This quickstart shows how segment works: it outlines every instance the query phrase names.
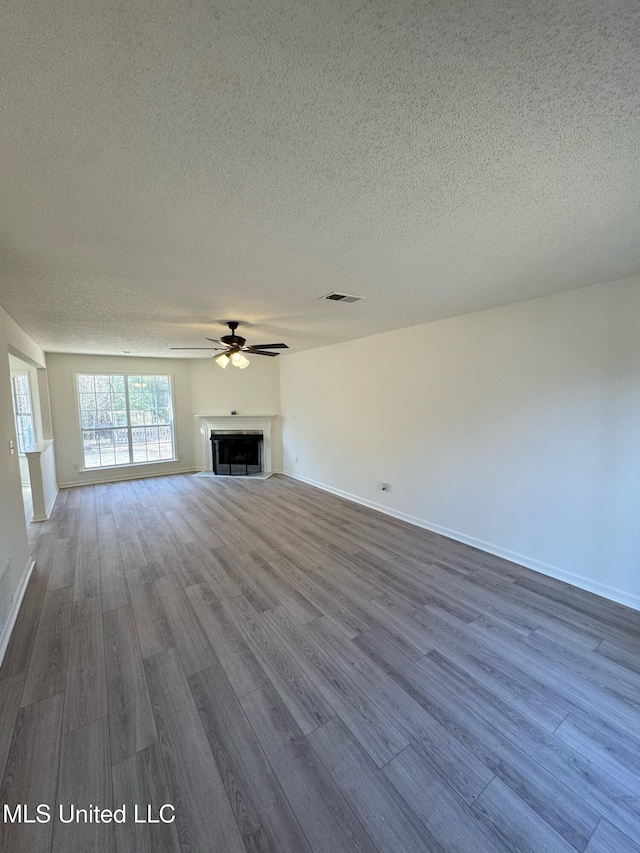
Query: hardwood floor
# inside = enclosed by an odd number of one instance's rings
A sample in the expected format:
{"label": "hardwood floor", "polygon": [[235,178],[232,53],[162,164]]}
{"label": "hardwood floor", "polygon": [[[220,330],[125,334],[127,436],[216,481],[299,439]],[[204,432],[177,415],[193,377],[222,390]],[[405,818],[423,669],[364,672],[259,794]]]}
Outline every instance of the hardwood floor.
{"label": "hardwood floor", "polygon": [[[195,851],[295,853],[358,851],[420,851],[566,853],[640,853],[640,613],[283,477],[263,481],[195,478],[181,475],[62,491],[50,521],[30,526],[35,567],[0,674],[0,806],[50,804],[51,823],[0,823],[0,850],[8,853],[56,851]],[[125,824],[61,823],[56,809],[128,807]],[[134,823],[133,807],[146,816],[148,806],[175,805],[176,823]]]}

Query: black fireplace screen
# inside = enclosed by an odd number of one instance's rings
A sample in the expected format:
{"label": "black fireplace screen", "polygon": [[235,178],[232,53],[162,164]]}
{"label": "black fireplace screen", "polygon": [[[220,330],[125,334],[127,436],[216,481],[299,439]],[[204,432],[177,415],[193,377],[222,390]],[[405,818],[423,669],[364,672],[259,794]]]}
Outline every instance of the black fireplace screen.
{"label": "black fireplace screen", "polygon": [[250,434],[242,435],[234,434],[228,435],[211,433],[213,472],[218,474],[244,476],[262,471],[262,448],[263,436],[259,434]]}

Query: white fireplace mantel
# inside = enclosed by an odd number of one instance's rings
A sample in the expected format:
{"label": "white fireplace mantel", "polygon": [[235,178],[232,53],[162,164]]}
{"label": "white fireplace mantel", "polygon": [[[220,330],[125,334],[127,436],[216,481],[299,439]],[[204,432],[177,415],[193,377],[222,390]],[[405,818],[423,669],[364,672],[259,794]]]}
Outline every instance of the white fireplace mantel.
{"label": "white fireplace mantel", "polygon": [[260,430],[263,435],[263,469],[265,473],[272,473],[271,448],[271,426],[276,415],[242,415],[196,415],[195,417],[201,421],[201,432],[204,437],[206,466],[206,471],[212,471],[212,450],[210,438],[211,430]]}

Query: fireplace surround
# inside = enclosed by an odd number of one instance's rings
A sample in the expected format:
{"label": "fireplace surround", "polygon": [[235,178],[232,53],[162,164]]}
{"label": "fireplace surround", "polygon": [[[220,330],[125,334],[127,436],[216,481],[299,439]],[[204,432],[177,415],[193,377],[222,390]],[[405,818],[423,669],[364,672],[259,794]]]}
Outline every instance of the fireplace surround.
{"label": "fireplace surround", "polygon": [[[200,422],[200,431],[204,445],[204,472],[214,473],[213,460],[213,444],[211,440],[212,433],[219,435],[228,435],[236,437],[240,437],[244,434],[248,436],[262,434],[261,451],[261,466],[263,474],[269,476],[272,472],[271,434],[274,415],[197,415],[196,417]],[[229,476],[225,472],[223,476]]]}

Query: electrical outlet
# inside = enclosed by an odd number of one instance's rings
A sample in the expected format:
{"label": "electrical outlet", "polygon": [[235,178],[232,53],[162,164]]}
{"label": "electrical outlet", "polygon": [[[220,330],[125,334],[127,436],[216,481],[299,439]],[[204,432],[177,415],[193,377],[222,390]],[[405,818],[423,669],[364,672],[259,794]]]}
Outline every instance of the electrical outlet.
{"label": "electrical outlet", "polygon": [[299,459],[296,455],[295,460],[296,465],[299,461]]}
{"label": "electrical outlet", "polygon": [[14,442],[13,440],[9,440],[9,447],[10,455],[14,455],[15,451],[15,447]]}
{"label": "electrical outlet", "polygon": [[381,490],[384,491],[389,491],[389,483],[383,482],[381,485]]}

